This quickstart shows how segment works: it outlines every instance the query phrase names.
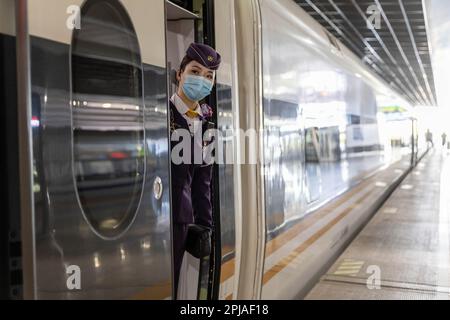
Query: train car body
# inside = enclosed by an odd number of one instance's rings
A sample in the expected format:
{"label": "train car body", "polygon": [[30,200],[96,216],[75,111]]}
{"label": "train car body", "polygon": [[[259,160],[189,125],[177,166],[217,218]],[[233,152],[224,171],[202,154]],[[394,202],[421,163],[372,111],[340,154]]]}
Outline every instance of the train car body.
{"label": "train car body", "polygon": [[[239,85],[240,129],[254,129],[262,133],[259,141],[245,152],[259,155],[262,160],[258,164],[242,168],[241,190],[244,200],[242,204],[242,238],[240,242],[241,262],[237,298],[288,299],[302,298],[320,275],[371,215],[373,208],[356,208],[341,219],[339,210],[324,213],[329,205],[341,202],[344,194],[351,190],[364,193],[364,180],[382,170],[393,170],[391,164],[401,163],[399,170],[406,170],[410,167],[411,148],[392,148],[389,137],[384,137],[380,109],[387,103],[406,104],[352,53],[292,1],[277,1],[261,0],[236,2],[237,38],[237,65]],[[405,124],[411,126],[411,121],[407,120]],[[394,179],[389,185],[399,181]]]}

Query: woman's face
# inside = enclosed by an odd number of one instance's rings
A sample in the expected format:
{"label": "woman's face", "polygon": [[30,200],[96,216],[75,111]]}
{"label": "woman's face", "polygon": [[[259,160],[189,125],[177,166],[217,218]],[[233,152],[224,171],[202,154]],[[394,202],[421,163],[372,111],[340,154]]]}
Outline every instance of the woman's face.
{"label": "woman's face", "polygon": [[207,68],[202,65],[196,61],[191,61],[191,62],[187,64],[184,70],[184,71],[178,73],[177,75],[177,79],[180,87],[183,87],[186,76],[190,75],[199,76],[203,77],[212,82],[216,81],[215,80],[215,71]]}

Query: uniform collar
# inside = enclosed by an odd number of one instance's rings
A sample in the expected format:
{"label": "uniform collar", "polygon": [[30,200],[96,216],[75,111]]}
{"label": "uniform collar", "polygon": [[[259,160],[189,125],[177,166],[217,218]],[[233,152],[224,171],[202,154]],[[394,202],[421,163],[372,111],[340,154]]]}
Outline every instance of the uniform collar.
{"label": "uniform collar", "polygon": [[[185,116],[186,114],[190,109],[179,96],[176,92],[172,97],[171,100],[172,102],[175,106],[177,110],[181,115]],[[197,108],[194,111],[198,113],[201,117],[200,118],[204,117],[203,116],[203,113],[201,108],[199,104],[197,104]]]}

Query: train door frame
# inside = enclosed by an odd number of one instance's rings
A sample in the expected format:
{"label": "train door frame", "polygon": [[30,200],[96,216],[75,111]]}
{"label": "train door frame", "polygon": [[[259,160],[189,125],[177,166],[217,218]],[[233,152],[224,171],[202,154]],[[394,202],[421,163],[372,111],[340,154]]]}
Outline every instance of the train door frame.
{"label": "train door frame", "polygon": [[[202,297],[198,289],[197,299],[216,300],[219,298],[221,268],[222,251],[221,246],[220,211],[220,199],[219,168],[217,162],[213,166],[212,196],[213,218],[214,229],[212,233],[211,242],[211,254],[209,257],[209,270],[207,270],[208,278],[206,297]],[[199,39],[199,20],[194,20],[195,37],[194,41],[206,44],[214,48],[215,46],[214,0],[204,0],[202,9],[203,13],[202,19],[203,29],[202,39]],[[211,94],[205,100],[210,105],[217,108],[217,86],[214,86]],[[168,85],[168,90],[170,90],[171,86],[172,78],[170,65],[168,65],[168,73],[167,77]],[[215,129],[217,129],[218,121],[218,117],[217,112],[214,112],[212,121],[215,125]],[[193,9],[192,2],[187,1],[185,6],[180,7],[186,10]],[[202,283],[202,277],[199,277],[198,287],[200,290]],[[201,264],[200,269],[200,273],[206,272]],[[178,3],[168,0],[166,2],[178,5]],[[167,49],[166,45],[166,56],[168,56]],[[169,21],[166,15],[166,23]],[[166,26],[166,35],[167,33],[167,24]],[[168,91],[168,94],[172,93]]]}
{"label": "train door frame", "polygon": [[[249,165],[240,166],[239,178],[241,197],[240,210],[239,222],[236,223],[241,225],[238,234],[239,239],[238,248],[239,252],[238,263],[238,278],[236,292],[236,299],[260,299],[262,293],[265,255],[266,247],[266,222],[265,201],[264,166],[259,160]],[[239,130],[256,130],[260,133],[263,128],[263,53],[262,16],[260,0],[252,0],[248,1],[235,1],[235,10],[236,30],[239,30],[239,34],[236,38],[236,63],[238,82]],[[247,154],[251,157],[255,155],[260,159],[264,159],[263,142],[259,136],[256,144],[246,144],[239,156],[242,161]]]}
{"label": "train door frame", "polygon": [[[26,246],[22,247],[21,216],[22,211],[27,213],[30,208],[25,201],[21,204],[21,188],[28,188],[19,182],[21,177],[19,167],[22,162],[26,167],[28,159],[18,151],[26,149],[31,140],[26,137],[20,140],[19,128],[26,135],[29,131],[29,121],[19,121],[19,113],[26,116],[27,106],[27,96],[20,100],[20,106],[18,99],[18,75],[20,69],[21,79],[21,92],[27,92],[27,83],[22,80],[26,79],[27,63],[26,59],[21,64],[17,62],[20,53],[20,59],[26,58],[28,52],[26,45],[27,28],[17,22],[26,15],[26,2],[20,0],[16,1],[7,0],[0,2],[1,19],[5,22],[0,30],[0,92],[0,99],[5,106],[1,117],[3,133],[2,140],[2,148],[5,152],[5,156],[1,158],[1,169],[3,173],[2,212],[0,216],[0,299],[22,299],[24,295],[24,278],[28,281],[33,278],[33,265],[27,265],[21,262],[22,256],[31,248]],[[28,285],[25,289],[27,299],[33,299],[33,286]]]}
{"label": "train door frame", "polygon": [[[219,167],[216,161],[213,165],[213,184],[212,188],[213,210],[213,215],[214,229],[212,235],[212,250],[210,259],[213,263],[210,267],[210,281],[208,287],[208,298],[211,300],[215,300],[219,299],[222,254],[221,235],[220,191],[219,174]],[[204,43],[214,48],[216,47],[215,34],[215,13],[214,0],[205,0],[203,9]],[[217,90],[217,86],[215,86],[211,94],[207,99],[207,103],[212,106],[218,107]],[[215,125],[214,129],[218,130],[218,112],[214,112],[213,121]]]}
{"label": "train door frame", "polygon": [[16,50],[17,72],[17,108],[19,156],[19,193],[18,198],[20,209],[20,218],[22,278],[22,294],[24,299],[36,299],[37,293],[35,247],[34,197],[33,192],[33,163],[31,123],[31,83],[30,38],[28,24],[28,0],[16,0]]}
{"label": "train door frame", "polygon": [[[192,1],[187,1],[184,6],[182,1],[164,0],[165,10],[164,9],[165,33],[165,44],[166,66],[167,95],[167,108],[169,111],[170,105],[170,100],[173,90],[174,75],[172,71],[172,65],[170,59],[168,41],[169,43],[169,22],[173,21],[168,13],[169,6],[173,6],[178,11],[187,11],[182,14],[193,15],[190,18],[184,17],[179,20],[181,20],[196,19],[196,16],[193,12]],[[172,190],[172,183],[171,156],[169,156],[169,171],[171,212],[170,217],[171,242],[172,246],[171,252],[172,268],[171,272],[172,280],[172,299],[177,300],[178,293],[175,289],[175,283],[174,279],[175,275],[175,271],[174,267],[175,265],[173,248],[174,236],[174,225],[172,211],[172,203],[173,199]],[[168,125],[168,130],[170,130],[170,116],[167,117]],[[196,28],[196,21],[194,20],[194,31]],[[168,132],[169,142],[170,144],[170,132]],[[193,36],[196,37],[195,31]],[[196,286],[199,287],[199,282]]]}

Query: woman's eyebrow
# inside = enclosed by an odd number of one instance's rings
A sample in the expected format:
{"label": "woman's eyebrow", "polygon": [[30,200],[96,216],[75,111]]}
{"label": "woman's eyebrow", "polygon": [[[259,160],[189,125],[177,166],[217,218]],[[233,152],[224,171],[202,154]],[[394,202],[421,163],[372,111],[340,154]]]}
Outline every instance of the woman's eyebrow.
{"label": "woman's eyebrow", "polygon": [[[191,70],[194,70],[195,68],[195,71],[203,71],[204,69],[196,65],[193,65],[191,68]],[[213,76],[214,74],[214,72],[209,70],[208,69],[207,74]]]}

